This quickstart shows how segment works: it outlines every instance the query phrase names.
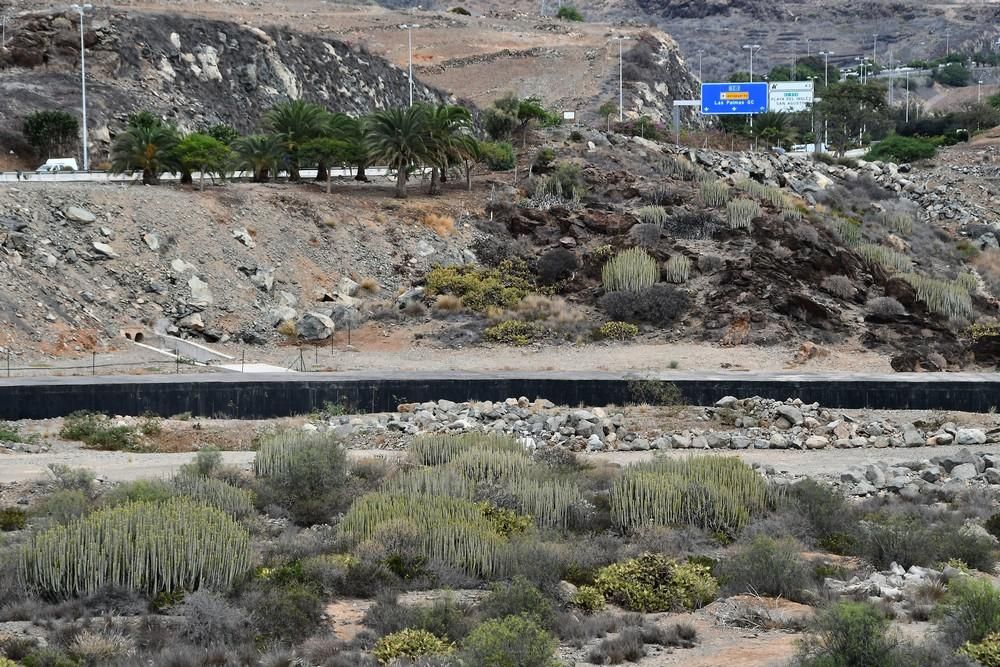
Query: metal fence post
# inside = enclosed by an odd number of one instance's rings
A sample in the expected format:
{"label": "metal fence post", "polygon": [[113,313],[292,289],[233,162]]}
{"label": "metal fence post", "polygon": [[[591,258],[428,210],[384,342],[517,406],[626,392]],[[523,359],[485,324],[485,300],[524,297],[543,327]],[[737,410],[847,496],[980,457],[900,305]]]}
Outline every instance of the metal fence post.
{"label": "metal fence post", "polygon": [[96,375],[96,352],[92,352],[92,375]]}
{"label": "metal fence post", "polygon": [[241,358],[241,373],[245,372],[245,347],[242,351]]}

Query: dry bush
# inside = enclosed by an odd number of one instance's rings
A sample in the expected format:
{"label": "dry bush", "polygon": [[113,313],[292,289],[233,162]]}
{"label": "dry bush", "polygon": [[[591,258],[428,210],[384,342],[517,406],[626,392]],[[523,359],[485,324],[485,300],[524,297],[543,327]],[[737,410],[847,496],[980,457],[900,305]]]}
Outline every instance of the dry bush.
{"label": "dry bush", "polygon": [[700,255],[697,261],[697,266],[700,272],[704,274],[712,274],[718,272],[726,267],[726,260],[716,255]]}
{"label": "dry bush", "polygon": [[433,305],[433,310],[444,312],[457,312],[462,310],[464,306],[461,297],[450,294],[443,294],[438,295]]}
{"label": "dry bush", "polygon": [[866,305],[866,311],[870,316],[883,317],[896,317],[904,315],[907,312],[905,308],[899,301],[892,297],[878,297],[869,300]]}
{"label": "dry bush", "polygon": [[379,293],[381,289],[379,282],[376,278],[370,276],[362,279],[359,283],[359,289],[369,295],[375,295]]}
{"label": "dry bush", "polygon": [[440,236],[448,236],[454,231],[455,225],[454,218],[446,214],[426,213],[422,220],[422,224],[433,231]]}
{"label": "dry bush", "polygon": [[282,322],[281,322],[277,328],[278,333],[290,338],[295,337],[297,334],[296,328],[294,322],[287,320]]}
{"label": "dry bush", "polygon": [[822,288],[829,293],[846,300],[854,298],[857,291],[853,283],[848,277],[841,275],[834,275],[825,277],[821,284]]}
{"label": "dry bush", "polygon": [[983,280],[986,288],[994,297],[1000,297],[1000,250],[995,250],[991,249],[983,252],[974,258],[973,262]]}

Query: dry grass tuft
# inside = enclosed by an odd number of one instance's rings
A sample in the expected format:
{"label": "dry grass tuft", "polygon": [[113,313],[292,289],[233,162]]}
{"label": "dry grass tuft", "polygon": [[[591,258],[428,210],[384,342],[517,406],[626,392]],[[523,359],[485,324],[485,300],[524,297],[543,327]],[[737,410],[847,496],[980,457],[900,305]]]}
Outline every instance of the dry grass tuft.
{"label": "dry grass tuft", "polygon": [[440,294],[436,299],[433,305],[434,310],[446,312],[457,312],[462,310],[464,306],[461,297],[449,294]]}
{"label": "dry grass tuft", "polygon": [[445,237],[453,233],[455,226],[454,218],[448,215],[444,215],[433,213],[428,213],[423,216],[422,222],[425,226],[433,231],[440,236]]}
{"label": "dry grass tuft", "polygon": [[297,335],[297,331],[294,322],[287,320],[280,324],[277,328],[277,332],[287,337],[294,337]]}
{"label": "dry grass tuft", "polygon": [[364,277],[359,283],[359,289],[369,295],[375,295],[379,293],[381,289],[380,285],[377,279],[373,277]]}

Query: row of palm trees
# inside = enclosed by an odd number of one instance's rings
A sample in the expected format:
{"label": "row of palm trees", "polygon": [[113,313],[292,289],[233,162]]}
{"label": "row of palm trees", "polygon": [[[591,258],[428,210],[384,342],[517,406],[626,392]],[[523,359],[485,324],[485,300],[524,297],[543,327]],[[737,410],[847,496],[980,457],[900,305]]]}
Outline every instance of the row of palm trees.
{"label": "row of palm trees", "polygon": [[471,186],[471,168],[481,158],[479,142],[473,134],[471,113],[463,106],[418,104],[405,108],[391,108],[358,118],[342,113],[332,113],[316,104],[300,100],[279,103],[263,115],[260,133],[240,136],[225,126],[217,126],[204,133],[191,133],[183,137],[173,128],[145,111],[132,116],[127,129],[116,137],[111,150],[112,172],[143,170],[143,183],[154,184],[162,173],[182,173],[182,181],[195,171],[221,175],[233,170],[252,172],[254,182],[266,182],[280,171],[287,171],[290,179],[298,181],[303,166],[317,167],[317,180],[325,180],[330,191],[330,165],[350,165],[356,169],[356,180],[367,181],[366,169],[373,164],[386,165],[396,173],[395,195],[405,199],[409,177],[417,170],[430,170],[430,194],[437,194],[451,167],[464,165],[467,182]]}

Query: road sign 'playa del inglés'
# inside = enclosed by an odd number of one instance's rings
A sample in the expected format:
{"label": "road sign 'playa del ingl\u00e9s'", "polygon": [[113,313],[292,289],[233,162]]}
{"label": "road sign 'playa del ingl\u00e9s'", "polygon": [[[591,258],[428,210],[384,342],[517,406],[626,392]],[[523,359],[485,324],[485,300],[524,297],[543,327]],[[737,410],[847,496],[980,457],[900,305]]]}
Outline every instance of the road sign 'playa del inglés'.
{"label": "road sign 'playa del ingl\u00e9s'", "polygon": [[777,82],[769,84],[769,110],[777,112],[805,112],[814,101],[814,81],[795,81],[793,82]]}
{"label": "road sign 'playa del ingl\u00e9s'", "polygon": [[768,86],[766,82],[754,83],[702,83],[701,109],[703,114],[716,115],[739,115],[763,113],[768,110]]}

